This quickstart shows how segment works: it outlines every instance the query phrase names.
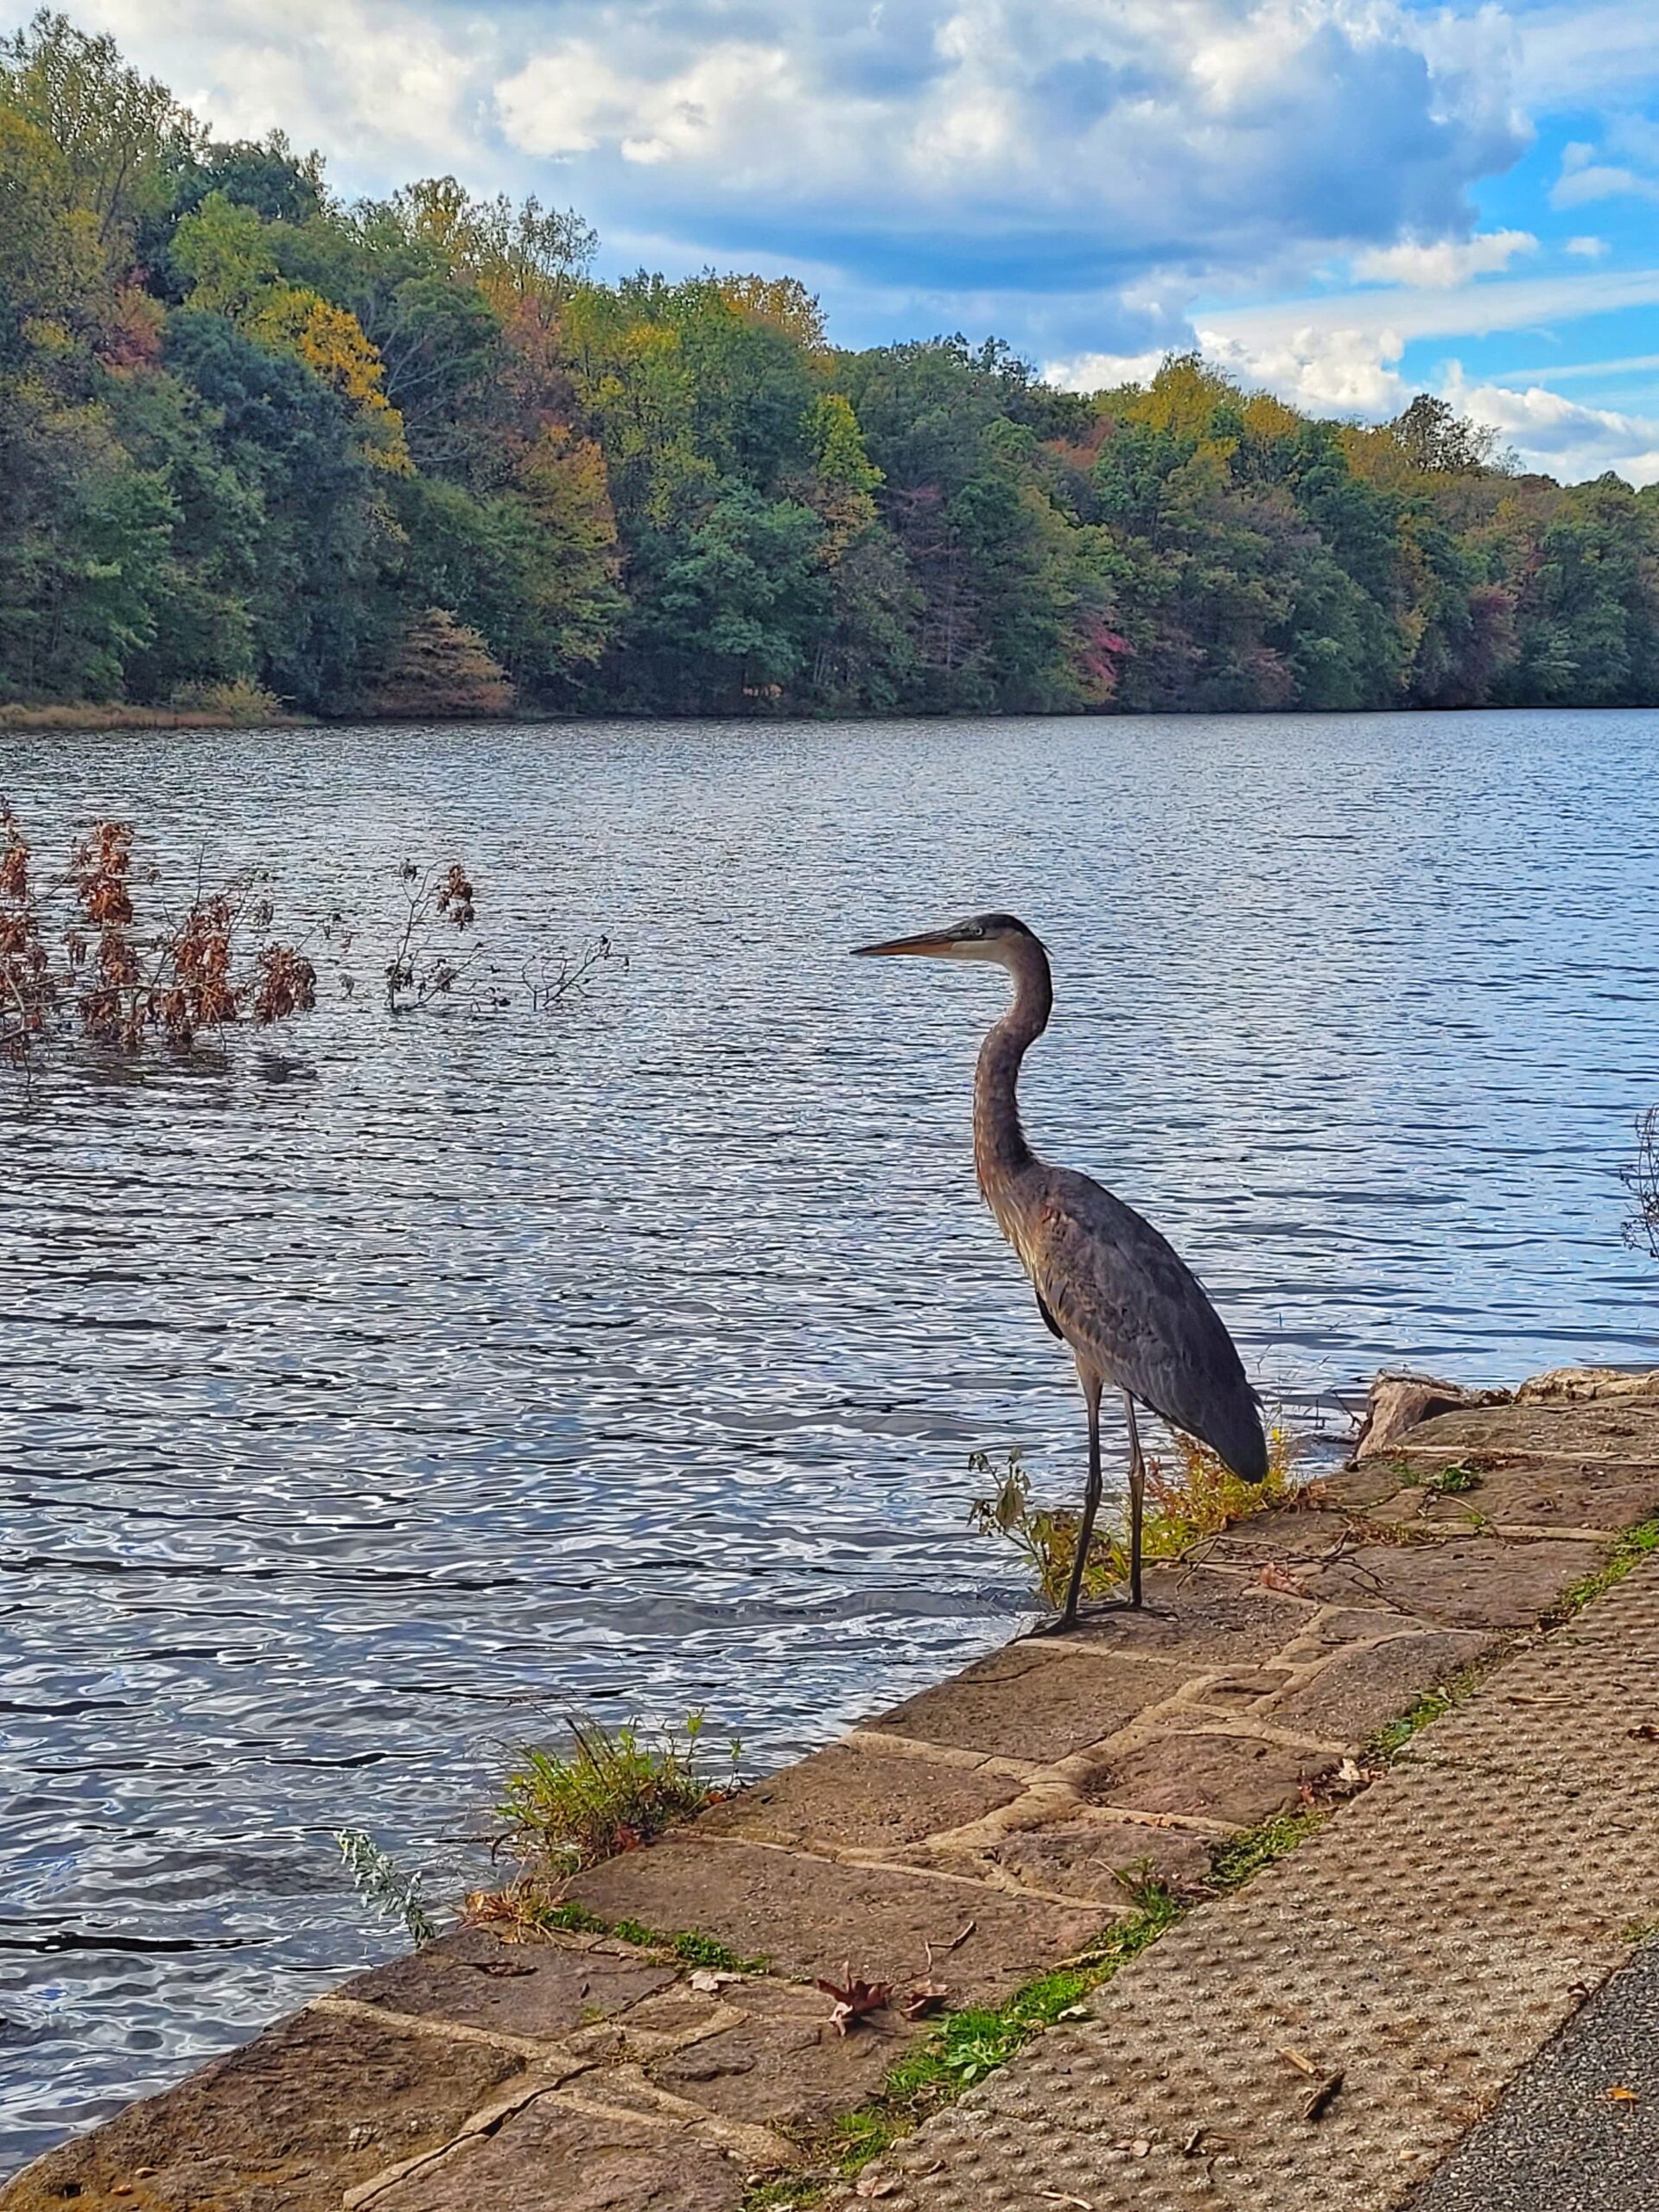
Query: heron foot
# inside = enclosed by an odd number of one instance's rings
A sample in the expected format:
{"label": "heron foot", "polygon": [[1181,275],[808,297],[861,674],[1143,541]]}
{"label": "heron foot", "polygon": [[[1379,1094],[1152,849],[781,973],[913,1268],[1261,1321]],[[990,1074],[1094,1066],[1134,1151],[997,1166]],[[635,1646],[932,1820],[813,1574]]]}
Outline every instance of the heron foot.
{"label": "heron foot", "polygon": [[1170,1609],[1127,1597],[1092,1599],[1076,1615],[1069,1617],[1063,1612],[1044,1618],[1026,1632],[1022,1640],[1067,1634],[1101,1615],[1121,1612],[1159,1618],[1173,1618]]}

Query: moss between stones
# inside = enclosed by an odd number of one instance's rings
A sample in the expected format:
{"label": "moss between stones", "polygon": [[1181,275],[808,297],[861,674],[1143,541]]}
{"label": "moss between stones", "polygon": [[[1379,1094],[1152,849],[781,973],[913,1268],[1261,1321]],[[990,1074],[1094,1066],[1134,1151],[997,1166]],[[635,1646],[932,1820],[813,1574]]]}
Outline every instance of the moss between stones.
{"label": "moss between stones", "polygon": [[1547,1625],[1559,1624],[1628,1574],[1642,1560],[1659,1550],[1659,1516],[1628,1529],[1616,1540],[1602,1566],[1567,1590],[1544,1616]]}
{"label": "moss between stones", "polygon": [[520,1906],[514,1916],[522,1924],[548,1929],[606,1936],[643,1949],[663,1953],[692,1967],[745,1974],[766,1974],[769,1961],[764,1957],[741,1958],[719,1940],[696,1930],[657,1931],[631,1919],[608,1921],[578,1903],[568,1901],[558,1904]]}

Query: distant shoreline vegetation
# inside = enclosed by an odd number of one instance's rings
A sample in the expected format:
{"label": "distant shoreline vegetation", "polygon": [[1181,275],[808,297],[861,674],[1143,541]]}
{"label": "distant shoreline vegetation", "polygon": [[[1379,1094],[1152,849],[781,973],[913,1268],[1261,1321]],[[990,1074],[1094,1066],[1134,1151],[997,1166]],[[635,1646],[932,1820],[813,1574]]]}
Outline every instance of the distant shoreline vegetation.
{"label": "distant shoreline vegetation", "polygon": [[1487,433],[1426,395],[1377,429],[1314,420],[1177,356],[1150,383],[1084,397],[1046,387],[1001,344],[944,337],[853,353],[832,345],[814,298],[795,280],[735,275],[593,280],[594,233],[577,214],[474,198],[449,177],[347,206],[284,138],[223,143],[103,39],[47,12],[0,46],[0,727],[575,714],[812,715],[1646,705],[1659,702],[1659,490],[1519,475]]}

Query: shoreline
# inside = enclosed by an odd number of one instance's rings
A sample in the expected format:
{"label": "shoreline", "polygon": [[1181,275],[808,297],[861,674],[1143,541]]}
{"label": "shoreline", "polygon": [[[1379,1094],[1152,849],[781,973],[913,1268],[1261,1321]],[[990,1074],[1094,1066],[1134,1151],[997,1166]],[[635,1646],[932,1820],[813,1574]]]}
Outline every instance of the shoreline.
{"label": "shoreline", "polygon": [[[1424,1770],[1443,1777],[1464,1716],[1491,1707],[1543,1753],[1554,1706],[1602,1694],[1573,1658],[1615,1583],[1652,1584],[1659,1541],[1659,1376],[1594,1396],[1555,1376],[1552,1394],[1433,1412],[1298,1499],[1237,1522],[1148,1576],[1154,1611],[1095,1611],[1070,1636],[1018,1640],[675,1830],[571,1879],[539,1923],[475,1923],[345,1985],[175,2086],[39,2158],[0,2194],[5,2212],[175,2212],[208,2196],[235,2212],[276,2188],[292,2212],[425,2212],[491,2202],[545,2202],[550,2171],[570,2203],[678,2203],[718,2212],[836,2202],[845,2189],[906,2202],[1025,2081],[1020,2128],[1077,2149],[1044,2078],[1090,2029],[1066,2024],[1124,2005],[1224,1937],[1218,1974],[1255,1956],[1280,1871],[1330,1863]],[[1414,2147],[1376,2171],[1377,2205],[1398,2203],[1484,2108],[1459,2088],[1433,2097],[1369,2037],[1364,1987],[1320,2030],[1281,2034],[1294,2047],[1332,2042],[1318,2058],[1334,2121],[1274,2111],[1274,2050],[1195,2050],[1192,2070],[1265,2068],[1262,2133],[1320,2171],[1339,2143],[1364,2167],[1378,2122]],[[1471,2023],[1483,2078],[1502,2085],[1625,1955],[1629,1903],[1596,1918],[1551,2005]],[[1491,1805],[1484,1771],[1451,1785],[1443,1816],[1496,1825],[1500,1847],[1530,1850],[1535,1833]],[[1359,1973],[1400,1940],[1359,1883],[1345,1891]],[[837,2035],[821,1984],[848,1972],[893,1993]],[[1116,2146],[1080,2194],[1109,2212],[1141,2169]],[[1599,1882],[1599,1829],[1565,1836],[1562,1858]],[[1509,1691],[1511,1666],[1550,1670],[1554,1688]],[[1659,1632],[1631,1643],[1632,1662],[1659,1671]],[[1568,1827],[1596,1809],[1564,1792],[1555,1813]]]}

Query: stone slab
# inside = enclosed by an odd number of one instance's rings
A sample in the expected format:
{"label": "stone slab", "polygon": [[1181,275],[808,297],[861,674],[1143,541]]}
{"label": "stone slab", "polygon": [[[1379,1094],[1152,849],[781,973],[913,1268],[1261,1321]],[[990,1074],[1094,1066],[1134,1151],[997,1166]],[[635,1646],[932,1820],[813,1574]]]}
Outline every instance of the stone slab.
{"label": "stone slab", "polygon": [[632,2112],[594,2113],[556,2094],[537,2099],[487,2135],[477,2136],[377,2196],[367,2212],[736,2212],[745,2191],[743,2164],[713,2145]]}
{"label": "stone slab", "polygon": [[1338,1651],[1310,1681],[1268,1698],[1255,1710],[1280,1727],[1343,1743],[1355,1751],[1380,1727],[1405,1711],[1436,1686],[1491,1655],[1501,1643],[1498,1636],[1478,1630],[1422,1630],[1394,1636],[1375,1644],[1351,1644]]}
{"label": "stone slab", "polygon": [[[831,2024],[831,1999],[816,1989],[752,1980],[723,1993],[742,2018],[735,2025],[646,2063],[647,2076],[659,2088],[731,2120],[769,2128],[801,2128],[853,2108],[879,2090],[888,2069],[918,2037],[931,2031],[929,2024],[910,2023],[893,2007],[874,2012],[844,2037]],[[641,2025],[656,2025],[659,2010],[648,2005],[634,2017]]]}
{"label": "stone slab", "polygon": [[1456,1536],[1422,1543],[1358,1545],[1334,1562],[1294,1569],[1301,1594],[1324,1603],[1389,1604],[1443,1628],[1518,1630],[1536,1624],[1557,1598],[1586,1573],[1591,1563],[1585,1545],[1555,1538],[1522,1541]]}
{"label": "stone slab", "polygon": [[914,1863],[964,1875],[1001,1879],[1031,1891],[1098,1905],[1102,1920],[1128,1910],[1135,1885],[1153,1878],[1184,1895],[1202,1889],[1211,1868],[1211,1839],[1170,1826],[1090,1812],[1011,1834],[977,1851],[956,1850],[945,1845],[919,1845],[910,1856]]}
{"label": "stone slab", "polygon": [[1097,1607],[1085,1609],[1075,1630],[1049,1646],[1130,1656],[1174,1659],[1195,1669],[1251,1665],[1270,1659],[1296,1634],[1308,1616],[1294,1596],[1242,1583],[1236,1577],[1179,1566],[1150,1568],[1145,1577],[1146,1607],[1141,1611]]}
{"label": "stone slab", "polygon": [[344,1985],[338,1995],[402,2012],[523,2037],[552,2040],[588,2022],[615,2014],[676,1982],[677,1972],[615,1945],[607,1949],[559,1944],[505,1943],[484,1929],[457,1932]]}
{"label": "stone slab", "polygon": [[1103,1916],[1094,1910],[1001,1896],[985,1888],[928,1875],[839,1864],[748,1843],[703,1843],[672,1836],[652,1847],[589,1870],[569,1885],[572,1897],[607,1918],[629,1917],[664,1929],[695,1928],[714,1935],[741,1956],[765,1956],[777,1972],[809,1978],[838,1976],[845,1960],[867,1979],[910,1987],[925,1977],[929,1944],[940,1955],[971,1922],[974,1930],[951,1951],[949,1977],[954,2001],[998,2002],[1056,1957],[1077,1950],[1099,1929]]}
{"label": "stone slab", "polygon": [[1659,1465],[1659,1400],[1618,1399],[1558,1405],[1519,1404],[1457,1410],[1437,1416],[1407,1432],[1395,1448],[1414,1466],[1424,1459],[1442,1456],[1447,1464],[1491,1454],[1502,1458],[1560,1455],[1605,1463],[1623,1460]]}
{"label": "stone slab", "polygon": [[1191,1671],[1186,1665],[1135,1654],[1086,1653],[1039,1639],[1026,1639],[976,1662],[947,1682],[921,1693],[880,1716],[871,1726],[907,1737],[1038,1764],[1052,1763],[1116,1732],[1141,1711],[1176,1694]]}
{"label": "stone slab", "polygon": [[973,1821],[1017,1796],[1024,1787],[1020,1779],[988,1770],[852,1745],[839,1745],[810,1757],[709,1810],[698,1822],[699,1834],[791,1846],[843,1847],[884,1854],[927,1834]]}
{"label": "stone slab", "polygon": [[3,2194],[8,2212],[339,2212],[341,2193],[397,2159],[445,2143],[470,2113],[506,2094],[528,2075],[524,2058],[478,2044],[454,2045],[429,2037],[308,2012],[300,2013],[162,2094],[134,2105],[102,2126],[37,2159]]}
{"label": "stone slab", "polygon": [[1243,1828],[1306,1802],[1327,1783],[1339,1763],[1339,1754],[1293,1748],[1249,1736],[1209,1732],[1193,1728],[1164,1735],[1107,1758],[1090,1780],[1089,1796],[1100,1803],[1149,1814],[1188,1816]]}

